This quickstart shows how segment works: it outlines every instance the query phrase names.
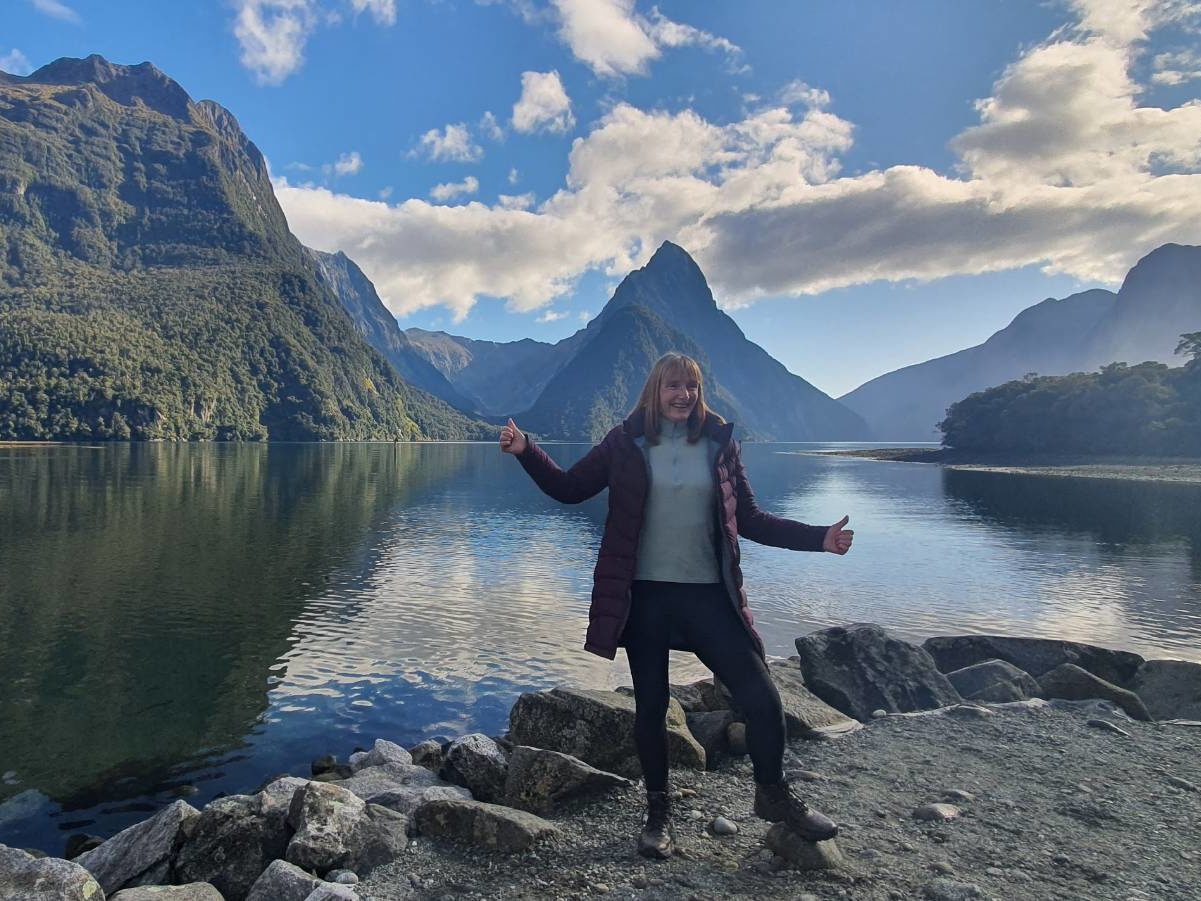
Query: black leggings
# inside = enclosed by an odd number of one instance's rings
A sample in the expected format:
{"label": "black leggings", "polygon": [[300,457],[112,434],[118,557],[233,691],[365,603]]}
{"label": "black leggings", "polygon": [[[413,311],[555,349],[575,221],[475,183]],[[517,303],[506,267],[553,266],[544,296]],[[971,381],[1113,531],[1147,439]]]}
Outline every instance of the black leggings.
{"label": "black leggings", "polygon": [[668,653],[673,637],[687,647],[726,685],[747,721],[747,742],[757,784],[770,784],[780,782],[785,741],[785,723],[779,695],[745,625],[722,584],[692,584],[665,582],[633,581],[631,611],[623,635],[633,681],[636,705],[635,743],[648,791],[666,791],[668,773],[666,715],[669,700]]}

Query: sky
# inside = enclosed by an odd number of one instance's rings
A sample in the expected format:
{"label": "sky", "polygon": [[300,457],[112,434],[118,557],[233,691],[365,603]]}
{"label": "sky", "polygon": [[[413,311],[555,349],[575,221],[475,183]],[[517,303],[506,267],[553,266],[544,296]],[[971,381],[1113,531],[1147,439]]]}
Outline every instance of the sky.
{"label": "sky", "polygon": [[978,344],[1033,303],[1098,286],[1117,290],[1128,268],[1165,242],[1201,244],[1201,0],[910,0],[906,2],[752,0],[251,0],[5,0],[0,11],[0,70],[23,75],[61,56],[101,55],[118,64],[151,61],[197,98],[227,106],[268,160],[278,197],[295,234],[310,247],[344,251],[362,267],[401,324],[491,340],[560,340],[595,316],[621,279],[668,239],[686,248],[702,266],[718,302],[748,335],[793,371],[834,397],[891,370]]}

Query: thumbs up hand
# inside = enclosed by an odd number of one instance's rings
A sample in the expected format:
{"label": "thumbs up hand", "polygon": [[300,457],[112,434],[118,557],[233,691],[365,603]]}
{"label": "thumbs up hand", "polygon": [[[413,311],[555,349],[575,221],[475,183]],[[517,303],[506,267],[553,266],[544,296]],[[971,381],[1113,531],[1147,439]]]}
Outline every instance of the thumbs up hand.
{"label": "thumbs up hand", "polygon": [[844,555],[848,552],[852,544],[854,532],[844,528],[849,521],[849,516],[844,515],[841,520],[828,528],[822,547],[823,551]]}
{"label": "thumbs up hand", "polygon": [[503,452],[518,455],[526,450],[528,443],[523,432],[519,428],[511,417],[501,430],[499,438],[500,447]]}

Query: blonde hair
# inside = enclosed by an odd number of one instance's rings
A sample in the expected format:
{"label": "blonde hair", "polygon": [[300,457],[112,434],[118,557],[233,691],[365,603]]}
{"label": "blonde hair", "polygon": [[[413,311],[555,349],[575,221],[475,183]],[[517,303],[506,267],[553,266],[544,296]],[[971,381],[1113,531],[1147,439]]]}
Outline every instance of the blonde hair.
{"label": "blonde hair", "polygon": [[695,443],[700,439],[707,419],[713,417],[718,423],[725,422],[720,416],[708,409],[705,401],[702,374],[699,364],[689,356],[674,352],[668,352],[659,358],[654,365],[642,390],[634,412],[644,411],[644,431],[649,444],[658,445],[660,435],[660,394],[664,381],[673,376],[679,376],[696,381],[698,387],[696,404],[690,412],[688,422],[688,443]]}

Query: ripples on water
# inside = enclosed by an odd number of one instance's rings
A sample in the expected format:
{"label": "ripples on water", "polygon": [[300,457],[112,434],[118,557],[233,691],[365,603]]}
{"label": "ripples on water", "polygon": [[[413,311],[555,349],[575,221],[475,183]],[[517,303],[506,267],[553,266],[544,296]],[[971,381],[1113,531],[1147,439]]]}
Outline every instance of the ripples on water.
{"label": "ripples on water", "polygon": [[[219,793],[249,792],[270,774],[305,771],[310,760],[329,751],[341,756],[381,735],[407,745],[430,736],[504,731],[508,711],[519,692],[567,683],[609,688],[629,681],[622,656],[612,663],[581,651],[592,571],[606,507],[603,497],[569,508],[541,496],[516,464],[489,445],[365,445],[54,447],[0,451],[0,772],[16,771],[0,789],[0,842],[60,853],[70,831],[113,832],[186,791],[197,807]],[[850,514],[856,547],[846,558],[743,545],[747,589],[770,654],[792,654],[792,639],[819,626],[872,620],[913,641],[935,634],[994,632],[1072,638],[1162,656],[1201,660],[1201,492],[1194,487],[942,471],[938,467],[802,455],[798,446],[746,445],[744,455],[762,507],[819,524]],[[705,671],[689,655],[673,654],[673,680],[699,678]],[[583,446],[550,446],[551,455],[566,465],[582,455]]]}

